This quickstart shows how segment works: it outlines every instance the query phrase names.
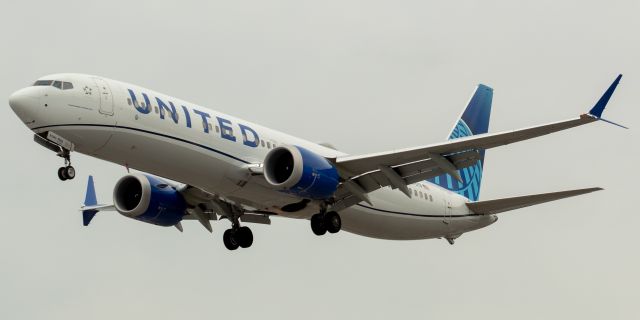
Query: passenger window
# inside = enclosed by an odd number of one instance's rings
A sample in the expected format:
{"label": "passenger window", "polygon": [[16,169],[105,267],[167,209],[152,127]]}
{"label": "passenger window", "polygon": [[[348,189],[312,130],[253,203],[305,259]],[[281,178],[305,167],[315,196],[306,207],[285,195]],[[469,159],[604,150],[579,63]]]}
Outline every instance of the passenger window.
{"label": "passenger window", "polygon": [[158,114],[159,112],[159,110],[157,106],[154,106],[155,113]]}
{"label": "passenger window", "polygon": [[130,107],[132,104],[131,98],[127,98],[127,102]]}
{"label": "passenger window", "polygon": [[267,142],[267,148],[270,149],[271,149],[271,143],[269,142]]}
{"label": "passenger window", "polygon": [[220,129],[216,124],[215,129],[216,133],[219,133],[220,131]]}
{"label": "passenger window", "polygon": [[431,202],[433,202],[433,198],[432,195],[429,195],[429,198]]}
{"label": "passenger window", "polygon": [[418,194],[417,190],[414,190],[414,194],[417,198]]}
{"label": "passenger window", "polygon": [[262,147],[265,147],[265,143],[262,139],[260,142],[261,142]]}
{"label": "passenger window", "polygon": [[73,89],[73,84],[69,82],[63,82],[62,85],[62,89],[65,90]]}
{"label": "passenger window", "polygon": [[62,89],[62,82],[60,81],[54,81],[53,84],[53,86],[59,89]]}

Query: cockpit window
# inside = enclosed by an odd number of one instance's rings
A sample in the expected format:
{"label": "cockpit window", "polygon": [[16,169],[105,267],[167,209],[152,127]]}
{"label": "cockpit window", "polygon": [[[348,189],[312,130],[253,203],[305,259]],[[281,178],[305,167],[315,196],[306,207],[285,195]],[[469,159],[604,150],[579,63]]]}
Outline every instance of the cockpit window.
{"label": "cockpit window", "polygon": [[55,80],[39,80],[34,83],[34,86],[53,86],[57,88],[63,90],[67,90],[75,88],[71,82],[66,82]]}
{"label": "cockpit window", "polygon": [[32,85],[37,86],[48,86],[52,85],[53,81],[54,80],[38,80]]}

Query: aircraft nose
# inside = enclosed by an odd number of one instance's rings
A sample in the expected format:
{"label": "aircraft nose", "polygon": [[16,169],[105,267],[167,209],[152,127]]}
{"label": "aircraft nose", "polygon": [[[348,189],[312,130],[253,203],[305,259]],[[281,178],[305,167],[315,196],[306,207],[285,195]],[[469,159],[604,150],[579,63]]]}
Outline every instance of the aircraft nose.
{"label": "aircraft nose", "polygon": [[15,111],[13,112],[18,112],[19,110],[29,108],[29,106],[34,107],[35,102],[39,99],[34,95],[29,93],[26,88],[17,91],[12,94],[9,98],[9,103],[10,107]]}
{"label": "aircraft nose", "polygon": [[13,93],[9,98],[9,104],[12,109],[17,116],[26,123],[33,121],[34,114],[36,113],[36,109],[39,103],[39,99],[38,96],[29,91],[30,88],[24,88]]}

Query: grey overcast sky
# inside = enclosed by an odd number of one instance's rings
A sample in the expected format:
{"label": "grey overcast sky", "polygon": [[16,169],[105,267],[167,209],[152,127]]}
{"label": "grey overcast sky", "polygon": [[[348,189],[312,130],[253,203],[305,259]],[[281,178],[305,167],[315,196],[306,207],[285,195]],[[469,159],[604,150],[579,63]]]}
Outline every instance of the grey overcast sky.
{"label": "grey overcast sky", "polygon": [[55,175],[61,159],[32,142],[32,135],[6,105],[0,111],[3,174],[0,243],[0,319],[224,319],[229,318],[288,319],[638,319],[640,268],[637,198],[633,184],[637,179],[640,87],[640,1],[332,1],[111,1],[3,1],[0,5],[0,71],[0,98],[47,74],[61,72],[89,73],[135,83],[317,142],[330,142],[349,154],[366,153],[437,142],[444,138],[477,82],[496,88],[490,131],[499,131],[570,118],[589,109],[619,72],[625,75],[605,115],[632,128],[628,130],[598,123],[488,152],[481,199],[601,185],[606,191],[503,214],[495,225],[462,236],[453,247],[442,240],[395,242],[363,238],[344,232],[332,237],[314,237],[306,221],[274,219],[271,226],[253,226],[256,241],[251,249],[228,252],[220,241],[228,222],[215,223],[213,236],[195,222],[186,222],[184,234],[106,213],[97,217],[89,228],[82,227],[79,209],[88,175],[95,174],[99,200],[110,203],[113,183],[126,172],[122,167],[80,155],[73,157],[79,178],[62,184]]}

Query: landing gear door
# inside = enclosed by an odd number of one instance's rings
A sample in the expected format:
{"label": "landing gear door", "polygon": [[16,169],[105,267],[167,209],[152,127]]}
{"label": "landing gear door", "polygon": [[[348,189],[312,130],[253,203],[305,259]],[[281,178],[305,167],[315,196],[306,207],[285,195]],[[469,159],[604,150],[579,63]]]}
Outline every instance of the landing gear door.
{"label": "landing gear door", "polygon": [[113,99],[112,92],[107,82],[100,78],[93,78],[95,83],[98,88],[100,96],[100,103],[99,112],[102,114],[111,116],[114,114]]}

